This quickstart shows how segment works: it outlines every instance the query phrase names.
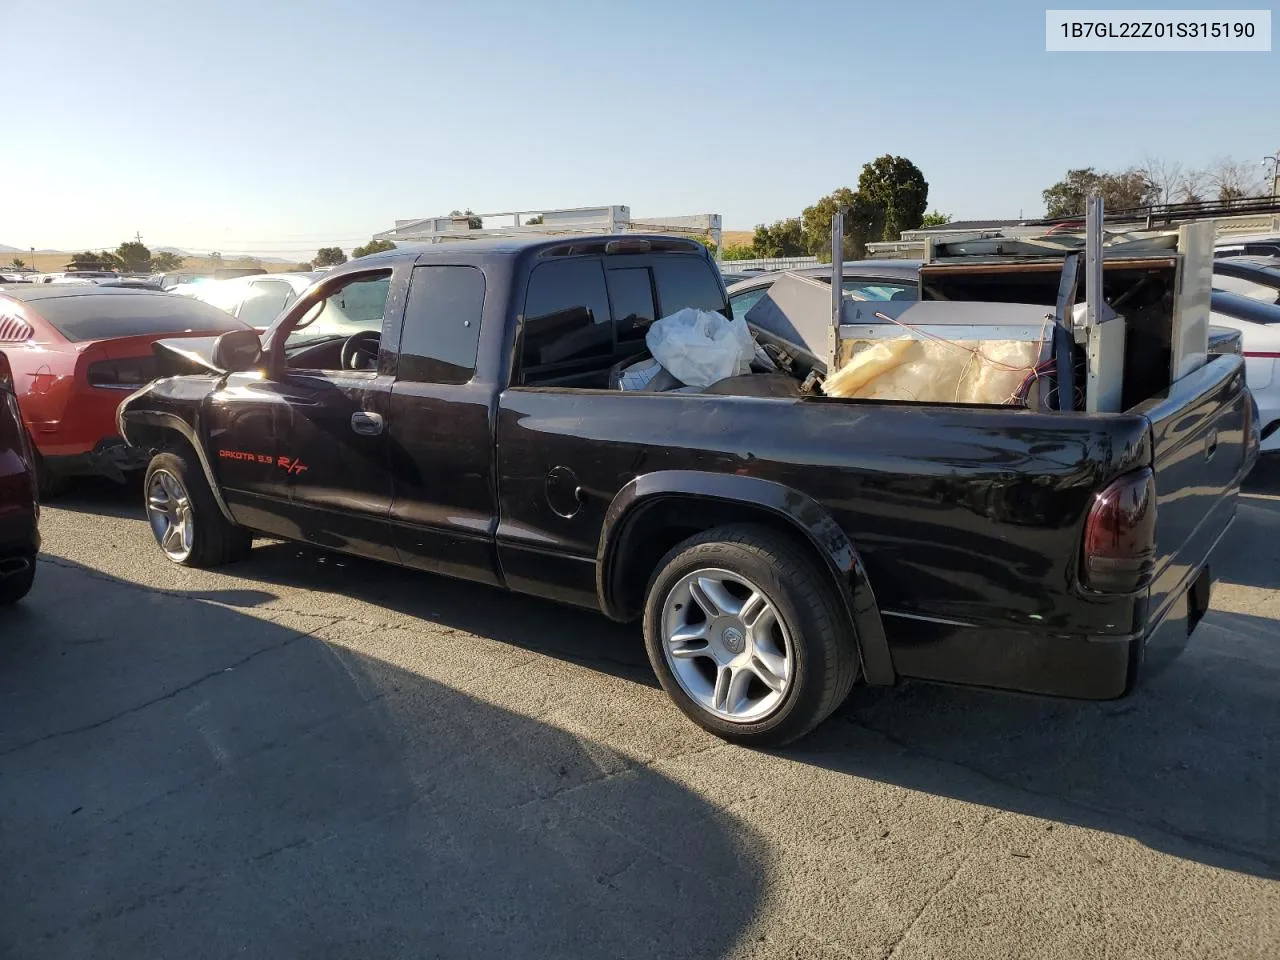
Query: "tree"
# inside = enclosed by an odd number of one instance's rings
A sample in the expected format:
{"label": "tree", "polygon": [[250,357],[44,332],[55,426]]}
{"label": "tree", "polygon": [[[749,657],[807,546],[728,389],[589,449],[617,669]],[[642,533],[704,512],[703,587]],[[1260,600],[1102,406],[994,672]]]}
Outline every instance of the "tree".
{"label": "tree", "polygon": [[[849,187],[843,187],[824,197],[811,206],[804,209],[801,216],[802,231],[807,252],[817,256],[820,261],[829,263],[831,242],[831,219],[840,208],[853,209],[856,197]],[[866,236],[855,237],[850,229],[849,219],[847,216],[844,234],[844,259],[859,259],[865,251]]]}
{"label": "tree", "polygon": [[26,267],[25,261],[19,258],[14,257],[11,262],[12,267],[15,269],[22,269]]}
{"label": "tree", "polygon": [[544,219],[543,215],[539,214],[533,217],[532,217],[525,221],[525,226],[540,225],[544,223]]}
{"label": "tree", "polygon": [[805,256],[808,252],[802,224],[800,218],[791,218],[777,221],[770,225],[759,225],[755,228],[751,248],[755,258],[773,258]]}
{"label": "tree", "polygon": [[184,258],[168,251],[162,251],[153,255],[151,259],[150,267],[153,272],[166,272],[178,270],[184,265]]}
{"label": "tree", "polygon": [[340,247],[333,246],[320,248],[312,261],[317,268],[338,265],[346,262],[347,258]]}
{"label": "tree", "polygon": [[1180,187],[1185,178],[1182,164],[1176,161],[1168,161],[1148,156],[1137,169],[1151,186],[1157,203],[1177,203]]}
{"label": "tree", "polygon": [[122,265],[120,260],[113,253],[84,251],[72,255],[66,269],[75,270],[93,270],[98,271],[119,269]]}
{"label": "tree", "polygon": [[391,250],[397,248],[394,243],[384,239],[372,239],[368,244],[354,248],[351,255],[353,259],[359,258],[372,254]]}
{"label": "tree", "polygon": [[1211,189],[1216,192],[1218,201],[1224,202],[1264,195],[1263,180],[1258,168],[1226,157],[1216,159],[1207,171],[1206,178]]}
{"label": "tree", "polygon": [[921,225],[927,206],[928,184],[919,168],[907,158],[886,154],[863,166],[859,179],[857,192],[859,203],[855,205],[869,221],[870,239],[884,241],[899,239],[903,231],[917,228]]}
{"label": "tree", "polygon": [[120,244],[115,251],[115,255],[125,271],[131,273],[139,273],[149,271],[151,262],[151,252],[144,244],[138,241],[127,241]]}
{"label": "tree", "polygon": [[483,222],[481,217],[475,215],[469,207],[464,212],[456,209],[450,212],[450,217],[467,217],[468,225],[468,229],[475,230],[482,228]]}
{"label": "tree", "polygon": [[1114,212],[1150,206],[1159,197],[1158,186],[1150,181],[1140,169],[1133,168],[1117,173],[1098,173],[1093,167],[1069,170],[1063,179],[1042,192],[1048,219],[1082,215],[1090,193],[1095,191],[1103,198],[1105,210]]}
{"label": "tree", "polygon": [[858,259],[865,255],[866,246],[869,242],[898,239],[903,231],[917,228],[922,224],[927,206],[928,184],[919,168],[907,158],[886,154],[864,165],[860,173],[856,192],[844,186],[802,211],[802,226],[808,250],[825,263],[830,259],[831,234],[830,227],[832,218],[839,209],[845,209],[843,254],[845,259]]}
{"label": "tree", "polygon": [[739,261],[756,259],[756,254],[752,244],[734,244],[726,247],[723,252],[722,259],[728,261]]}
{"label": "tree", "polygon": [[222,262],[222,253],[215,251],[209,255],[209,259],[215,267],[220,266]]}
{"label": "tree", "polygon": [[951,223],[952,219],[951,215],[942,213],[935,210],[924,215],[919,225],[923,228],[938,227]]}

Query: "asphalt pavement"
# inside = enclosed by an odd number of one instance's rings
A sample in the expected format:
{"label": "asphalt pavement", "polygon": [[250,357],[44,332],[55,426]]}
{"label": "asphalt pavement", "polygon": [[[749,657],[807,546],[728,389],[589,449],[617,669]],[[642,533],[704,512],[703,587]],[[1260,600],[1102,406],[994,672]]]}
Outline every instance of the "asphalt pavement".
{"label": "asphalt pavement", "polygon": [[0,614],[0,958],[368,958],[401,957],[693,958],[1280,957],[1280,464],[1264,462],[1218,555],[1215,603],[1180,660],[1121,702],[1075,703],[907,682],[893,689],[860,689],[817,734],[782,752],[756,752],[725,745],[688,724],[657,688],[635,628],[518,596],[284,543],[260,543],[250,560],[212,572],[174,567],[155,548],[134,492],[86,482],[43,513],[44,552],[30,599]]}

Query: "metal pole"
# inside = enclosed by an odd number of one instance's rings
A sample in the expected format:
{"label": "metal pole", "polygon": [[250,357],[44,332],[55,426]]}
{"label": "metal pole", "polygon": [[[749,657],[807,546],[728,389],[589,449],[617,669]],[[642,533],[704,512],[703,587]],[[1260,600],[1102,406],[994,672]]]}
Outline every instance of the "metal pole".
{"label": "metal pole", "polygon": [[843,256],[843,209],[837,209],[831,221],[832,261],[831,294],[832,327],[837,343],[841,319],[842,306]]}
{"label": "metal pole", "polygon": [[1103,298],[1103,225],[1104,203],[1100,196],[1094,194],[1089,197],[1086,207],[1086,269],[1085,273],[1086,323],[1086,330],[1099,325]]}

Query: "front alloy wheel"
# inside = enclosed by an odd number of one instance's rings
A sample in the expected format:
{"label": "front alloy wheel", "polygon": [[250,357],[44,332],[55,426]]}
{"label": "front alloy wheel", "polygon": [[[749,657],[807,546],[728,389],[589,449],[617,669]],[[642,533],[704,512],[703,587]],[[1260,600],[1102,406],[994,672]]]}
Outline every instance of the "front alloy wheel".
{"label": "front alloy wheel", "polygon": [[684,692],[706,712],[731,723],[752,723],[769,717],[785,698],[793,677],[792,641],[773,603],[758,586],[743,576],[724,569],[705,568],[684,575],[667,594],[662,613],[663,650],[670,670]]}
{"label": "front alloy wheel", "polygon": [[173,561],[183,563],[191,555],[194,539],[194,520],[188,493],[179,478],[164,468],[151,472],[147,486],[147,502],[148,518],[153,534],[164,553]]}

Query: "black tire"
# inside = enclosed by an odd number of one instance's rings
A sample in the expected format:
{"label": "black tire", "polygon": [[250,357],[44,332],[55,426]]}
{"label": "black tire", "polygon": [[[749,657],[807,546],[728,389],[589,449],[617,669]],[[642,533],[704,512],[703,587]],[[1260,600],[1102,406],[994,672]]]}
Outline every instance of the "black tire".
{"label": "black tire", "polygon": [[0,577],[0,606],[13,604],[24,598],[32,588],[36,566],[36,557],[27,557],[28,563],[25,571]]}
{"label": "black tire", "polygon": [[[728,741],[755,747],[779,746],[804,735],[828,717],[847,697],[859,673],[860,660],[854,628],[828,573],[810,553],[786,537],[763,526],[736,524],[712,529],[681,542],[661,560],[647,588],[644,618],[644,637],[649,660],[664,690],[687,716],[704,729]],[[706,710],[687,694],[673,673],[663,649],[662,612],[667,596],[685,576],[703,567],[722,569],[746,578],[766,595],[792,639],[794,661],[790,684],[777,708],[757,722],[743,723],[726,720]]]}
{"label": "black tire", "polygon": [[153,456],[147,469],[143,485],[145,507],[153,476],[159,471],[164,471],[177,479],[186,492],[190,507],[192,526],[191,549],[182,559],[167,555],[174,563],[195,568],[209,568],[243,559],[249,555],[252,547],[252,532],[228,521],[219,508],[207,480],[192,451],[184,447],[162,451]]}

